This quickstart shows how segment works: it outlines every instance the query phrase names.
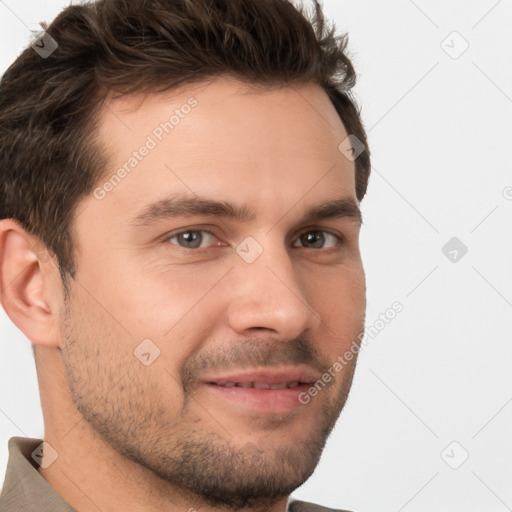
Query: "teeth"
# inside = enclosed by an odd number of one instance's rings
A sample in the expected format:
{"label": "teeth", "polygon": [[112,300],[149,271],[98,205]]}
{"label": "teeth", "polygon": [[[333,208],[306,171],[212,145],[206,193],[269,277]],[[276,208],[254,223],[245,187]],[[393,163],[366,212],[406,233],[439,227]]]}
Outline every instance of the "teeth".
{"label": "teeth", "polygon": [[234,383],[226,383],[221,386],[228,387],[235,387],[236,384]]}
{"label": "teeth", "polygon": [[292,381],[294,382],[289,382],[288,384],[288,388],[293,388],[298,387],[299,383],[298,381]]}
{"label": "teeth", "polygon": [[248,388],[254,387],[252,382],[242,382],[240,383],[236,383],[237,387]]}
{"label": "teeth", "polygon": [[271,387],[271,385],[267,383],[262,383],[254,382],[254,388],[257,389],[270,389]]}
{"label": "teeth", "polygon": [[287,388],[287,383],[285,382],[281,382],[283,383],[274,384],[270,385],[270,389],[283,389]]}

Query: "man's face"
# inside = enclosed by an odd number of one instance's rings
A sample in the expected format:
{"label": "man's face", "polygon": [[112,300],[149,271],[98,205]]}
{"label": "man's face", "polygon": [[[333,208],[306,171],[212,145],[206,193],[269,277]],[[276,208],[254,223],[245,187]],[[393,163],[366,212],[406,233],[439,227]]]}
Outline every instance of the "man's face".
{"label": "man's face", "polygon": [[[223,79],[163,94],[111,100],[101,116],[99,136],[112,158],[96,191],[78,204],[75,226],[77,273],[62,322],[62,355],[74,403],[89,423],[115,449],[171,483],[212,503],[239,507],[285,497],[309,477],[318,462],[324,444],[344,404],[352,380],[355,358],[333,373],[332,367],[364,329],[365,283],[358,242],[360,223],[354,216],[344,215],[303,218],[307,211],[326,202],[343,199],[356,205],[354,164],[337,150],[347,133],[323,90],[310,84],[256,92],[238,81]],[[217,201],[247,209],[247,219],[213,214],[215,210],[176,215],[177,206],[186,199]],[[313,396],[307,392],[329,367],[334,378]],[[178,109],[170,125],[161,128]]]}

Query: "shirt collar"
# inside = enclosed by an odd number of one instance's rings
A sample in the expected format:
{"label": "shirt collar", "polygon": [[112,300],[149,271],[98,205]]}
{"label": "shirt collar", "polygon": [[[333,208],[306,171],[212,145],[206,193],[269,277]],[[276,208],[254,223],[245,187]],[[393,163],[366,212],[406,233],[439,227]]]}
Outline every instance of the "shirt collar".
{"label": "shirt collar", "polygon": [[38,463],[32,458],[32,454],[42,442],[39,438],[11,437],[8,444],[9,456],[3,488],[0,497],[0,510],[25,510],[32,509],[37,504],[38,509],[51,510],[55,512],[76,512],[51,486],[38,472]]}

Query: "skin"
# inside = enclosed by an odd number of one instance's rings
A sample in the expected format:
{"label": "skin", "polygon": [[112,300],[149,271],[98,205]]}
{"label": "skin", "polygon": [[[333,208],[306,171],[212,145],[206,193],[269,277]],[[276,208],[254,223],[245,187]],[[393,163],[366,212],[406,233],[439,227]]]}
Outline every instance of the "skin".
{"label": "skin", "polygon": [[[38,348],[37,369],[47,442],[58,452],[58,458],[40,473],[77,511],[181,511],[260,510],[284,512],[289,493],[307,479],[316,466],[326,439],[345,403],[356,362],[355,356],[310,402],[287,411],[255,410],[219,396],[199,381],[205,372],[303,363],[326,371],[364,329],[365,279],[359,248],[360,223],[350,217],[300,223],[304,209],[329,199],[350,198],[355,202],[355,165],[337,150],[347,134],[332,104],[320,87],[311,84],[258,91],[234,79],[224,78],[160,94],[139,95],[110,100],[100,116],[99,137],[111,155],[107,180],[172,112],[194,95],[199,104],[102,200],[88,194],[77,206],[74,226],[77,278],[70,281],[70,301],[65,300],[56,263],[34,248],[39,241],[10,219],[0,221],[2,305],[12,320]],[[147,203],[179,193],[248,204],[257,214],[248,222],[210,216],[160,219],[145,226],[132,226],[129,220]],[[249,235],[264,249],[261,255],[249,264],[234,250]],[[204,234],[201,249],[192,249],[172,234],[182,230],[212,230],[213,235]],[[148,367],[134,357],[134,349],[149,338],[161,353]],[[303,231],[342,233],[344,241],[340,246],[328,233],[318,249],[299,238]]]}

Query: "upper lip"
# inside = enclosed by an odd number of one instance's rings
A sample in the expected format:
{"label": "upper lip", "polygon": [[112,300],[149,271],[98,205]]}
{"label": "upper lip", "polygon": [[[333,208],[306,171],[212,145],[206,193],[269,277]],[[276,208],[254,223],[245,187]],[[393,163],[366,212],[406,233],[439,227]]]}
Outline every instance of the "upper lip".
{"label": "upper lip", "polygon": [[274,368],[269,367],[242,371],[226,372],[203,377],[202,382],[221,385],[228,383],[244,383],[251,382],[266,383],[271,385],[286,382],[294,382],[312,384],[320,378],[319,373],[309,367],[294,367],[289,366]]}

